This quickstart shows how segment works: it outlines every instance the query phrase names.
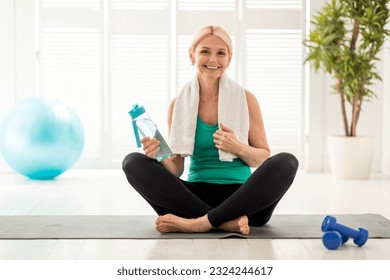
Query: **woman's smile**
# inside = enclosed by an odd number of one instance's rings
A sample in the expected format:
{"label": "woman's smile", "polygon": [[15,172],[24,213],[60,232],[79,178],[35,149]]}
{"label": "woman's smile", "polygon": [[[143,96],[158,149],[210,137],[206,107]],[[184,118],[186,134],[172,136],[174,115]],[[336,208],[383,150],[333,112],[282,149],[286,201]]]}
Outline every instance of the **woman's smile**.
{"label": "woman's smile", "polygon": [[218,70],[222,67],[219,66],[216,66],[204,65],[204,67],[210,70]]}

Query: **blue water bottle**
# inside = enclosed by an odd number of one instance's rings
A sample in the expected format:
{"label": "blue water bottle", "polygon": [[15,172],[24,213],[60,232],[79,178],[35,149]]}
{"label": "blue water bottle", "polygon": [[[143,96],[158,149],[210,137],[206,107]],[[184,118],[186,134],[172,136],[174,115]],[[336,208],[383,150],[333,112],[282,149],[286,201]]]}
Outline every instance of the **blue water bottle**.
{"label": "blue water bottle", "polygon": [[158,130],[156,126],[149,116],[146,112],[144,107],[139,104],[135,104],[129,112],[128,112],[131,117],[135,136],[138,147],[141,147],[141,139],[146,137],[150,137],[150,139],[155,138],[160,142],[160,149],[158,153],[157,153],[155,157],[157,161],[161,161],[165,159],[172,154],[172,152],[168,145]]}

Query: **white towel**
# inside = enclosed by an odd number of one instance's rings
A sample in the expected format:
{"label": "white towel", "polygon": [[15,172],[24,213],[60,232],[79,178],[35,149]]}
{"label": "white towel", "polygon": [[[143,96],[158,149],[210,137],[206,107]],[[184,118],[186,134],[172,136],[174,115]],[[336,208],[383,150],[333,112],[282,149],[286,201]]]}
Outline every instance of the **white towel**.
{"label": "white towel", "polygon": [[[195,134],[199,102],[199,84],[198,77],[196,76],[184,86],[177,97],[174,108],[169,142],[172,151],[174,155],[188,156],[193,154],[195,138]],[[249,115],[246,97],[244,88],[224,74],[220,79],[219,84],[218,113],[218,123],[222,123],[233,130],[238,140],[243,143],[248,144],[249,122]],[[219,150],[219,159],[222,161],[231,161],[237,156]]]}

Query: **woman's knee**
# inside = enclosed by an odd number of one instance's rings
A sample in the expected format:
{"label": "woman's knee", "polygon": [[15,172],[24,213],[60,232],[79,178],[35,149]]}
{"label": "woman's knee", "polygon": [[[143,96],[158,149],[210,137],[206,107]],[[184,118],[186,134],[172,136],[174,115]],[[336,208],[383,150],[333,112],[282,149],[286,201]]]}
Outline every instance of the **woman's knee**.
{"label": "woman's knee", "polygon": [[142,166],[144,161],[148,159],[149,158],[145,155],[141,153],[135,152],[128,154],[124,159],[122,163],[122,167],[123,171],[127,174],[131,173],[133,170],[137,170],[140,166]]}
{"label": "woman's knee", "polygon": [[274,156],[275,159],[277,159],[281,167],[283,167],[283,169],[294,175],[297,171],[299,166],[299,162],[295,156],[291,154],[286,152],[282,152]]}

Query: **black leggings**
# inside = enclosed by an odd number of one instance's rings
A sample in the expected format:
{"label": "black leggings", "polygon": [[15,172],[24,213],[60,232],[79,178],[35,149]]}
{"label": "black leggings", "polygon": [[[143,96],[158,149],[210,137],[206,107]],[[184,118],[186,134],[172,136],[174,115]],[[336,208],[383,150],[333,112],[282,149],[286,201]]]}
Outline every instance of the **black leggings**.
{"label": "black leggings", "polygon": [[140,153],[131,153],[125,157],[122,166],[128,181],[141,196],[151,205],[158,215],[162,215],[170,213],[185,218],[197,218],[207,214],[210,222],[214,227],[244,215],[248,216],[250,226],[262,226],[268,222],[277,204],[293,182],[298,166],[298,161],[294,156],[288,153],[281,153],[267,159],[261,166],[256,169],[244,184],[220,184],[189,182],[180,179],[173,175],[160,163]]}

